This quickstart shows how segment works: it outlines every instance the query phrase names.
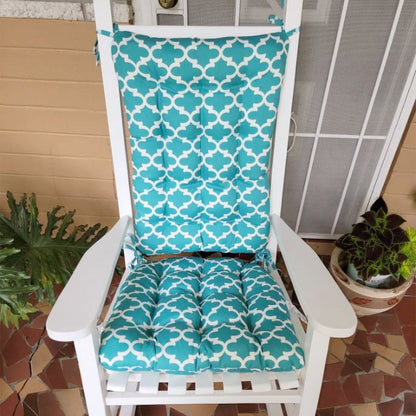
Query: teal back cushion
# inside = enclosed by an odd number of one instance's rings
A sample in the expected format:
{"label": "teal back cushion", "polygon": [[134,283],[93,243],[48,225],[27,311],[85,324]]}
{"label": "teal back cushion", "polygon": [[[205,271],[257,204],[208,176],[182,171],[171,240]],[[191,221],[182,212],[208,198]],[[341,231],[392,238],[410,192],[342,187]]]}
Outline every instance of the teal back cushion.
{"label": "teal back cushion", "polygon": [[288,46],[287,36],[284,32],[248,37],[205,39],[190,38],[182,39],[153,38],[120,30],[114,34],[113,56],[129,127],[133,169],[133,196],[136,214],[135,225],[138,249],[146,254],[174,253],[196,251],[255,252],[266,245],[269,232],[269,188],[268,171],[271,143]]}

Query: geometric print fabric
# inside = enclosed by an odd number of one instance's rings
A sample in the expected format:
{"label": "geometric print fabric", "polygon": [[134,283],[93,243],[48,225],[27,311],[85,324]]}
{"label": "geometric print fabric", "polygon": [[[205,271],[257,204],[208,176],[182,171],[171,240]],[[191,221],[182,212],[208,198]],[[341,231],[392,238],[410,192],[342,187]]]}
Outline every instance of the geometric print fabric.
{"label": "geometric print fabric", "polygon": [[101,364],[107,369],[119,371],[146,371],[150,370],[174,374],[193,374],[207,370],[217,372],[289,371],[303,367],[303,353],[295,334],[283,294],[278,286],[267,272],[256,263],[246,263],[237,259],[224,258],[208,259],[185,257],[164,260],[152,263],[144,262],[132,272],[121,288],[112,314],[102,334],[100,352]]}
{"label": "geometric print fabric", "polygon": [[269,188],[268,171],[271,143],[285,66],[288,43],[285,31],[256,36],[210,39],[171,39],[153,38],[124,31],[115,31],[113,39],[112,53],[129,127],[132,158],[133,196],[136,214],[135,227],[139,250],[145,254],[164,254],[197,251],[248,252],[253,253],[266,246],[269,232]]}

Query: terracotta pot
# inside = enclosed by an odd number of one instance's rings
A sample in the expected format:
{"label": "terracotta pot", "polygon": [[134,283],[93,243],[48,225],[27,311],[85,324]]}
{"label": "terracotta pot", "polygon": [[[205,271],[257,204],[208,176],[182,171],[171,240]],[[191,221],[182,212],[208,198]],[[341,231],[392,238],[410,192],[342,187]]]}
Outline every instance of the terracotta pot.
{"label": "terracotta pot", "polygon": [[396,287],[391,289],[384,289],[368,287],[356,282],[345,273],[346,263],[345,258],[341,249],[335,248],[331,255],[330,270],[336,281],[356,312],[357,316],[362,316],[371,315],[386,311],[394,307],[403,297],[408,288],[413,284],[414,275]]}

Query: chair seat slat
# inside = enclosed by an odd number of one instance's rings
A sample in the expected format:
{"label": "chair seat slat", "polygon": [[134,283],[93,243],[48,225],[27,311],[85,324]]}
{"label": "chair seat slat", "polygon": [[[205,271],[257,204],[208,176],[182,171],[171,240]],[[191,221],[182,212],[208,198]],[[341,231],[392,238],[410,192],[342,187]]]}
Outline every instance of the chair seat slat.
{"label": "chair seat slat", "polygon": [[173,395],[184,394],[185,394],[186,390],[187,382],[187,376],[185,375],[169,375],[168,389],[168,393]]}
{"label": "chair seat slat", "polygon": [[128,372],[115,372],[109,374],[109,378],[107,384],[107,388],[109,391],[113,391],[122,392],[126,390],[129,374]]}
{"label": "chair seat slat", "polygon": [[276,377],[279,383],[279,386],[281,390],[285,390],[299,387],[299,382],[296,373],[292,372],[279,372],[281,373],[277,373]]}
{"label": "chair seat slat", "polygon": [[211,372],[203,372],[205,373],[198,374],[195,376],[196,390],[196,394],[209,394],[213,393],[214,389],[214,380],[213,373]]}
{"label": "chair seat slat", "polygon": [[158,390],[159,382],[159,373],[155,372],[147,372],[149,373],[144,373],[141,375],[141,379],[139,387],[139,391],[140,393],[151,394],[157,394]]}
{"label": "chair seat slat", "polygon": [[227,393],[238,393],[242,391],[242,387],[240,374],[238,373],[224,373],[223,377],[223,381],[224,391]]}
{"label": "chair seat slat", "polygon": [[253,392],[262,392],[271,391],[271,383],[270,378],[268,373],[264,372],[260,372],[258,373],[254,373],[250,374],[250,379],[252,387]]}

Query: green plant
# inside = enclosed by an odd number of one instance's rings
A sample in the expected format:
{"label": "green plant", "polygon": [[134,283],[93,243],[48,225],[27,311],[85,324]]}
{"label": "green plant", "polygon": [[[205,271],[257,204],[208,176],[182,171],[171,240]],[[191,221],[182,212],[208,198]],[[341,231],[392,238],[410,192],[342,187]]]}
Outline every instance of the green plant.
{"label": "green plant", "polygon": [[63,207],[57,206],[47,213],[47,222],[45,228],[39,221],[36,197],[33,193],[29,198],[25,193],[17,203],[10,191],[7,195],[8,205],[10,209],[10,219],[0,213],[0,234],[9,241],[14,252],[9,254],[3,261],[3,266],[21,273],[25,273],[30,276],[30,284],[40,302],[46,297],[51,304],[55,301],[54,287],[56,283],[65,285],[71,275],[77,263],[88,248],[106,233],[107,227],[101,228],[100,223],[90,227],[84,225],[74,226],[69,233],[68,228],[73,224],[75,211],[62,212]]}
{"label": "green plant", "polygon": [[351,233],[345,234],[337,240],[335,244],[345,252],[348,262],[353,264],[357,270],[359,276],[365,281],[373,276],[380,275],[392,275],[397,281],[400,276],[400,269],[407,259],[407,255],[402,250],[404,246],[409,240],[406,233],[400,226],[406,221],[400,216],[395,214],[388,214],[388,209],[384,200],[381,197],[375,201],[370,210],[362,215],[363,221],[353,225]]}
{"label": "green plant", "polygon": [[406,231],[407,236],[409,241],[404,243],[400,251],[402,253],[407,257],[403,262],[399,270],[399,274],[405,279],[408,279],[412,274],[416,273],[416,231],[413,227],[409,227]]}
{"label": "green plant", "polygon": [[29,319],[28,314],[37,310],[30,303],[28,299],[30,293],[36,290],[36,286],[30,285],[30,276],[23,272],[7,266],[3,264],[6,259],[12,255],[19,253],[18,249],[10,247],[13,241],[12,239],[0,238],[0,322],[8,327],[10,323],[18,328],[19,317],[25,320]]}

